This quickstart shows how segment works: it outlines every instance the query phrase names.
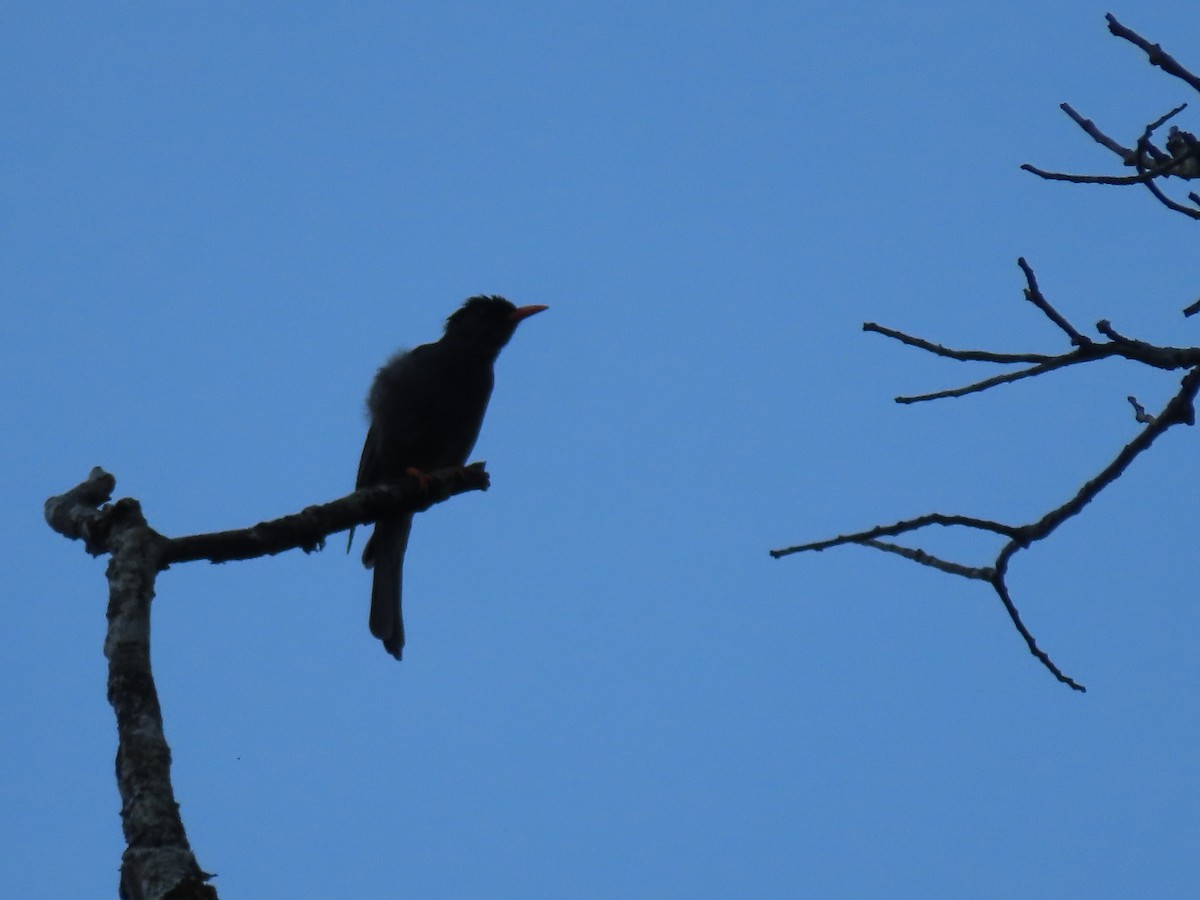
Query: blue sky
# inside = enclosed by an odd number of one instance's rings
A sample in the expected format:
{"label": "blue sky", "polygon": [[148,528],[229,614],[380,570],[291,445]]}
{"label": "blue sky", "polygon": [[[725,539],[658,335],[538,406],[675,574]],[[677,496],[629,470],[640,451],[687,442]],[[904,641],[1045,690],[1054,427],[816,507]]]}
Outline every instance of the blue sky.
{"label": "blue sky", "polygon": [[[1064,100],[1123,140],[1191,95],[1105,31],[1102,7],[1078,2],[947,7],[851,3],[436,4],[9,4],[0,15],[3,198],[1,455],[9,486],[0,522],[8,555],[0,587],[7,602],[0,879],[12,896],[83,897],[114,890],[121,849],[112,716],[104,695],[104,564],[44,528],[41,503],[104,465],[165,535],[236,528],[350,491],[365,430],[362,402],[375,368],[398,347],[432,340],[463,297],[484,291],[552,308],[524,325],[498,363],[498,386],[474,458],[488,460],[494,486],[418,517],[406,566],[407,658],[397,665],[366,631],[369,576],[336,536],[323,554],[171,569],[158,580],[153,651],[179,798],[195,851],[226,897],[321,897],[1185,897],[1195,892],[1200,831],[1195,579],[1188,557],[1194,435],[1176,429],[1079,519],[1014,562],[1010,581],[1029,627],[1087,695],[1061,687],[1031,658],[987,589],[856,548],[772,561],[766,550],[937,509],[1026,522],[1064,499],[1137,431],[1125,395],[1159,408],[1178,378],[1110,363],[939,404],[900,408],[891,397],[966,383],[982,370],[931,358],[859,331],[868,319],[957,346],[1055,353],[1062,336],[1022,300],[1018,255],[1034,265],[1047,296],[1082,329],[1102,318],[1143,339],[1196,345],[1195,322],[1179,316],[1200,285],[1194,225],[1159,208],[1144,192],[1043,184],[1017,165],[1108,172],[1112,162],[1057,109]],[[1147,1],[1110,11],[1200,70],[1191,3]],[[965,540],[950,547],[982,565],[991,547]]]}

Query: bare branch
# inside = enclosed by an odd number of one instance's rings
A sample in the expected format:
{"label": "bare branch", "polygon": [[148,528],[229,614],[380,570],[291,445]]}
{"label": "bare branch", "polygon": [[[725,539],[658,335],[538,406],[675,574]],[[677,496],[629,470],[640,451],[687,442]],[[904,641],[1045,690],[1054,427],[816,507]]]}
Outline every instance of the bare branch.
{"label": "bare branch", "polygon": [[1002,551],[997,561],[997,568],[991,583],[1016,629],[1024,640],[1029,650],[1056,679],[1079,692],[1086,692],[1086,687],[1066,675],[1038,645],[1032,634],[1024,624],[1017,608],[1011,599],[1005,579],[1007,571],[1007,563],[1012,554]]}
{"label": "bare branch", "polygon": [[1023,257],[1019,257],[1017,262],[1026,278],[1027,285],[1023,293],[1026,299],[1037,307],[1056,325],[1067,335],[1073,345],[1082,346],[1092,343],[1089,339],[1080,334],[1045,298],[1038,285],[1034,272]]}
{"label": "bare branch", "polygon": [[[1153,181],[1146,181],[1145,186],[1154,196],[1161,203],[1168,208],[1185,215],[1193,219],[1200,219],[1200,209],[1195,209],[1184,206],[1173,200],[1164,194]],[[1200,199],[1194,194],[1189,193],[1189,197],[1200,207]]]}
{"label": "bare branch", "polygon": [[1075,346],[1074,350],[1060,355],[1004,353],[973,350],[957,350],[869,322],[863,325],[864,331],[875,332],[942,357],[963,361],[982,361],[1002,364],[1034,362],[1029,368],[990,377],[961,387],[916,395],[902,395],[895,398],[896,403],[909,404],[964,396],[1073,365],[1114,356],[1133,359],[1155,367],[1169,370],[1200,365],[1200,348],[1166,348],[1127,338],[1113,331],[1106,320],[1097,325],[1101,333],[1111,340],[1107,343],[1098,343],[1080,334],[1047,300],[1039,287],[1035,274],[1024,258],[1018,258],[1018,264],[1025,276],[1027,284],[1023,295],[1063,331]]}
{"label": "bare branch", "polygon": [[[770,555],[775,558],[800,552],[819,551],[846,544],[857,544],[899,555],[918,563],[967,578],[989,581],[1032,654],[1061,681],[1082,692],[1085,688],[1062,672],[1040,648],[1022,621],[1005,582],[1008,563],[1016,553],[1049,536],[1066,520],[1078,514],[1105,488],[1118,478],[1139,454],[1147,450],[1160,435],[1175,424],[1195,424],[1194,401],[1200,386],[1200,367],[1190,369],[1182,380],[1180,389],[1159,415],[1143,417],[1145,411],[1130,397],[1146,427],[1118,453],[1115,459],[1098,474],[1087,482],[1066,502],[1033,522],[1018,526],[973,517],[935,513],[830,539],[772,551]],[[910,548],[877,539],[918,530],[932,524],[947,526],[955,525],[1002,535],[1008,539],[999,552],[992,567],[966,565],[934,556],[918,548]]]}
{"label": "bare branch", "polygon": [[1053,364],[1048,363],[1013,372],[995,376],[958,388],[950,389],[918,395],[902,395],[894,398],[895,402],[906,405],[940,399],[954,398],[980,392],[999,385],[1042,374],[1075,362],[1083,361],[1082,358],[1071,358],[1071,354],[1063,357]]}
{"label": "bare branch", "polygon": [[[1194,399],[1200,389],[1200,348],[1159,347],[1121,334],[1105,319],[1097,323],[1097,331],[1108,340],[1100,343],[1082,335],[1046,299],[1031,268],[1023,257],[1017,261],[1027,281],[1024,296],[1067,336],[1074,348],[1058,356],[951,349],[868,321],[863,328],[941,357],[962,361],[980,361],[1004,364],[1035,362],[1027,368],[998,375],[964,387],[916,396],[896,398],[897,402],[908,403],[963,395],[1079,363],[1116,356],[1166,370],[1187,369],[1178,392],[1158,416],[1148,414],[1132,396],[1128,399],[1144,429],[1103,469],[1064,503],[1031,522],[1018,526],[969,516],[933,513],[827,539],[770,551],[772,558],[854,544],[890,553],[949,574],[990,583],[1031,653],[1060,681],[1081,692],[1085,688],[1068,676],[1039,647],[1018,613],[1005,580],[1009,561],[1016,553],[1053,533],[1064,521],[1078,514],[1164,432],[1175,424],[1194,424]],[[920,531],[929,526],[959,526],[1005,537],[992,566],[974,566],[938,557],[919,547],[909,547],[881,539]]]}
{"label": "bare branch", "polygon": [[934,556],[918,548],[911,548],[889,542],[874,540],[860,542],[865,546],[896,554],[915,562],[948,573],[975,580],[992,581],[995,571],[989,567],[969,567]]}
{"label": "bare branch", "polygon": [[1079,489],[1075,496],[1028,527],[1028,540],[1033,541],[1046,537],[1064,521],[1076,515],[1106,487],[1118,478],[1135,458],[1151,446],[1154,441],[1169,428],[1178,424],[1194,424],[1193,400],[1200,385],[1200,368],[1189,370],[1182,380],[1180,390],[1157,416],[1152,416],[1146,428],[1123,448],[1112,462]]}
{"label": "bare branch", "polygon": [[1188,104],[1183,103],[1166,113],[1147,125],[1142,136],[1143,140],[1148,142],[1154,132],[1158,130],[1161,126],[1187,108]]}
{"label": "bare branch", "polygon": [[1082,116],[1066,102],[1060,104],[1060,108],[1095,141],[1120,157],[1128,165],[1133,165],[1134,150],[1124,147],[1107,135],[1100,131],[1093,121]]}
{"label": "bare branch", "polygon": [[69,537],[84,539],[89,552],[112,554],[108,567],[109,597],[104,653],[108,661],[108,699],[115,713],[118,741],[116,773],[121,802],[121,822],[127,846],[121,861],[120,896],[132,898],[189,897],[216,900],[216,891],[208,882],[212,876],[202,871],[190,847],[170,779],[171,753],[164,734],[161,710],[150,665],[150,614],[156,574],[160,570],[163,539],[147,525],[137,501],[126,498],[108,505],[115,482],[113,476],[96,467],[82,484],[46,502],[45,513],[49,526]]}
{"label": "bare branch", "polygon": [[1110,341],[1101,343],[1085,337],[1052,306],[1041,291],[1033,271],[1024,258],[1018,258],[1018,264],[1027,280],[1024,296],[1063,331],[1075,346],[1074,350],[1055,356],[1043,354],[998,353],[987,351],[954,349],[870,322],[864,323],[863,330],[877,333],[941,357],[962,361],[979,361],[1007,364],[1030,362],[1036,363],[1027,368],[990,377],[961,387],[916,395],[902,395],[894,398],[896,403],[909,404],[964,396],[1073,365],[1111,357],[1121,357],[1166,370],[1200,366],[1200,348],[1161,347],[1126,337],[1116,332],[1106,319],[1098,323],[1097,328]]}
{"label": "bare branch", "polygon": [[[1090,136],[1120,157],[1125,165],[1139,167],[1139,174],[1131,176],[1097,176],[1048,171],[1025,163],[1020,168],[1047,180],[1056,180],[1082,184],[1123,185],[1143,184],[1156,178],[1176,175],[1187,178],[1195,177],[1196,145],[1191,135],[1173,128],[1167,142],[1168,152],[1164,154],[1150,143],[1150,136],[1164,123],[1188,107],[1185,102],[1146,126],[1136,151],[1127,149],[1099,131],[1092,121],[1083,118],[1066,103],[1060,105]],[[1156,165],[1142,169],[1141,163],[1148,156]]]}
{"label": "bare branch", "polygon": [[[832,538],[771,551],[772,558],[854,544],[896,555],[942,572],[990,584],[1031,654],[1059,681],[1080,692],[1086,688],[1065,674],[1038,644],[1022,620],[1006,581],[1009,563],[1017,553],[1050,536],[1062,523],[1079,514],[1170,427],[1195,423],[1195,399],[1200,390],[1200,347],[1181,348],[1155,345],[1120,334],[1106,319],[1095,325],[1104,342],[1086,337],[1052,306],[1041,291],[1032,268],[1022,258],[1017,261],[1027,280],[1023,295],[1066,335],[1074,349],[1056,356],[954,349],[869,322],[862,327],[937,356],[953,360],[1027,366],[960,387],[921,395],[896,397],[897,402],[911,403],[970,394],[1079,363],[1116,356],[1163,370],[1186,369],[1178,390],[1158,415],[1149,414],[1133,395],[1127,397],[1142,428],[1101,471],[1084,483],[1070,498],[1033,521],[1019,526],[965,516],[934,513]],[[1151,141],[1156,131],[1187,107],[1184,103],[1146,125],[1133,148],[1124,147],[1064,102],[1060,107],[1089,136],[1138,172],[1133,176],[1089,176],[1047,171],[1026,163],[1021,168],[1044,179],[1114,185],[1143,184],[1165,207],[1200,220],[1200,193],[1187,194],[1197,208],[1189,208],[1168,198],[1157,185],[1160,178],[1200,178],[1200,139],[1172,125],[1162,150]],[[998,535],[1004,539],[992,566],[974,566],[936,556],[919,547],[906,546],[882,539],[915,532],[930,525],[957,526]],[[1145,50],[1151,63],[1200,91],[1200,80],[1155,44],[1151,44],[1108,15],[1109,31]],[[1183,311],[1186,317],[1200,312],[1199,299]]]}
{"label": "bare branch", "polygon": [[1200,91],[1200,79],[1181,65],[1157,44],[1152,44],[1130,29],[1124,26],[1111,14],[1106,14],[1109,30],[1114,36],[1127,40],[1144,51],[1147,55],[1149,62],[1169,74],[1186,82],[1195,90]]}
{"label": "bare branch", "polygon": [[933,525],[947,527],[958,526],[995,533],[1014,539],[1019,532],[1011,526],[990,520],[967,516],[932,513],[884,526],[877,526],[865,531],[840,536],[831,539],[769,551],[774,559],[800,552],[815,551],[819,552],[837,546],[849,544],[864,544],[882,537],[894,536],[918,530]]}
{"label": "bare branch", "polygon": [[[1145,186],[1160,203],[1169,208],[1195,219],[1200,219],[1200,211],[1183,206],[1165,195],[1152,179],[1144,182]],[[1153,148],[1149,140],[1149,128],[1146,134],[1139,141],[1139,149]],[[1135,163],[1140,174],[1146,171],[1142,161],[1144,156],[1139,155]]]}
{"label": "bare branch", "polygon": [[[1096,184],[1120,186],[1143,184],[1158,201],[1168,208],[1194,219],[1200,219],[1200,195],[1190,191],[1188,198],[1196,207],[1189,207],[1170,198],[1155,184],[1158,179],[1175,177],[1191,179],[1200,177],[1200,142],[1192,134],[1172,126],[1165,142],[1165,151],[1150,141],[1155,132],[1171,119],[1188,107],[1185,102],[1149,123],[1133,148],[1127,148],[1103,132],[1090,120],[1082,116],[1065,102],[1059,107],[1095,141],[1119,157],[1125,166],[1136,168],[1138,174],[1131,176],[1088,175],[1049,170],[1026,163],[1020,168],[1043,179],[1080,184]],[[1200,80],[1157,45],[1149,42],[1136,33],[1122,25],[1110,13],[1107,17],[1111,33],[1136,45],[1146,53],[1150,62],[1199,90]]]}
{"label": "bare branch", "polygon": [[1143,424],[1153,424],[1155,417],[1147,413],[1145,409],[1134,396],[1130,395],[1127,399],[1134,409],[1136,421]]}
{"label": "bare branch", "polygon": [[396,483],[363,489],[336,501],[309,507],[297,513],[242,529],[167,539],[163,554],[164,565],[202,559],[216,563],[275,554],[297,548],[310,552],[321,548],[327,535],[376,520],[382,513],[404,511],[419,512],[460,493],[488,489],[489,479],[483,462],[437,471],[420,478],[410,475]]}
{"label": "bare branch", "polygon": [[108,623],[104,651],[109,664],[108,697],[116,716],[118,736],[117,776],[126,849],[122,857],[120,895],[129,898],[183,897],[216,900],[217,893],[191,851],[170,778],[171,753],[164,734],[161,710],[150,664],[150,616],[156,575],[170,564],[205,558],[215,562],[273,554],[297,547],[310,551],[323,545],[325,536],[393,511],[420,511],[461,492],[487,489],[489,478],[482,462],[356,492],[339,500],[243,530],[167,539],[148,526],[137,501],[127,498],[110,503],[116,478],[97,467],[83,483],[45,502],[45,518],[50,527],[69,538],[83,539],[90,554],[110,553]]}
{"label": "bare branch", "polygon": [[1048,355],[1029,353],[1024,354],[1002,353],[972,350],[955,350],[867,321],[862,327],[864,331],[877,333],[892,338],[910,346],[930,352],[936,355],[962,361],[978,361],[998,363],[1041,363],[1050,361],[1056,358]]}
{"label": "bare branch", "polygon": [[1166,175],[1179,166],[1179,161],[1173,160],[1159,168],[1148,170],[1142,174],[1127,176],[1108,176],[1084,175],[1056,172],[1041,169],[1030,164],[1021,164],[1020,169],[1036,175],[1046,180],[1055,180],[1081,184],[1094,184],[1119,186],[1142,184],[1155,178]]}
{"label": "bare branch", "polygon": [[54,531],[73,539],[83,539],[88,552],[97,555],[103,552],[105,538],[102,513],[99,507],[110,500],[115,484],[115,477],[98,467],[94,467],[86,480],[63,494],[51,497],[44,503],[44,516],[47,523]]}
{"label": "bare branch", "polygon": [[1115,355],[1153,367],[1169,371],[1200,365],[1200,348],[1183,348],[1155,345],[1135,339],[1126,337],[1116,331],[1108,320],[1100,320],[1095,327],[1099,332],[1109,338],[1111,343],[1098,346],[1112,350],[1105,355]]}

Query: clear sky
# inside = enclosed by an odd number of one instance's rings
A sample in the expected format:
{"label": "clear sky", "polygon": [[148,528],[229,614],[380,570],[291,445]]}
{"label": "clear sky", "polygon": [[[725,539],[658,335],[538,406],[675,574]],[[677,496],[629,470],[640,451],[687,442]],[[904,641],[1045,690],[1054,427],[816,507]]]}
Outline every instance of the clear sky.
{"label": "clear sky", "polygon": [[[102,464],[168,536],[244,526],[349,492],[365,430],[363,399],[374,371],[397,347],[430,341],[465,296],[486,291],[552,310],[525,323],[499,361],[496,393],[474,458],[487,460],[495,485],[417,517],[406,568],[407,658],[396,664],[366,630],[369,577],[337,534],[325,551],[228,565],[183,564],[159,577],[152,644],[179,799],[195,851],[227,898],[1195,897],[1200,808],[1196,575],[1192,539],[1196,434],[1179,428],[1078,519],[1014,563],[1011,587],[1037,639],[1090,693],[1064,688],[1030,657],[989,590],[856,547],[774,561],[768,549],[938,509],[1025,522],[1064,500],[1137,432],[1126,395],[1155,410],[1175,391],[1179,376],[1110,363],[938,404],[900,408],[890,398],[972,381],[983,370],[926,357],[859,329],[869,319],[955,346],[1056,353],[1063,336],[1022,299],[1017,256],[1027,256],[1051,301],[1084,330],[1100,319],[1148,340],[1194,346],[1200,324],[1179,314],[1200,292],[1196,224],[1162,210],[1144,191],[1044,184],[1018,164],[1109,172],[1113,162],[1057,109],[1064,100],[1123,140],[1192,94],[1104,29],[1107,10],[1200,70],[1193,2],[923,4],[847,3],[8,3],[0,14],[2,419],[5,646],[0,731],[0,883],[9,897],[112,897],[122,844],[112,764],[116,734],[104,687],[105,566],[43,526],[41,504]],[[961,541],[965,562],[987,563],[989,543]]]}

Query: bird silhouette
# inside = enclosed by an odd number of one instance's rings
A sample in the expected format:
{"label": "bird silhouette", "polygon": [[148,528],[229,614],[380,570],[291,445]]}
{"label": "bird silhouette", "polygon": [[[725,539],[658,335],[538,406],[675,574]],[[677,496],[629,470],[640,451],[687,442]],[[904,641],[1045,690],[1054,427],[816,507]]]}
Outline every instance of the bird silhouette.
{"label": "bird silhouette", "polygon": [[[370,422],[358,469],[356,489],[398,480],[412,471],[423,472],[464,465],[477,439],[494,384],[494,363],[522,320],[548,308],[542,304],[518,307],[499,295],[472,296],[448,318],[441,339],[394,355],[376,374],[367,399]],[[394,658],[401,659],[405,638],[401,604],[403,563],[413,518],[411,512],[384,516],[378,520],[362,554],[363,565],[374,570],[369,620],[370,629]]]}

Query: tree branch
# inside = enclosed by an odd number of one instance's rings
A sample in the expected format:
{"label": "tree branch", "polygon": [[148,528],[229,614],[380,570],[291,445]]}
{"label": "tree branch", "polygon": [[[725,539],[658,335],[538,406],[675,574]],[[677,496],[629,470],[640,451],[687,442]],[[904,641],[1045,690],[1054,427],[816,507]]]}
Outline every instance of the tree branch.
{"label": "tree branch", "polygon": [[[1131,176],[1086,175],[1052,171],[1025,163],[1020,168],[1043,179],[1081,184],[1126,185],[1143,184],[1158,201],[1168,208],[1194,219],[1200,219],[1200,195],[1190,191],[1188,198],[1197,206],[1189,207],[1168,197],[1157,185],[1157,180],[1175,177],[1186,179],[1200,178],[1200,141],[1193,135],[1172,125],[1162,150],[1151,141],[1151,137],[1162,125],[1187,108],[1186,102],[1149,123],[1144,129],[1134,148],[1127,148],[1103,132],[1090,120],[1082,116],[1068,104],[1064,103],[1059,107],[1095,141],[1119,157],[1125,166],[1135,168],[1138,174]],[[1134,44],[1145,52],[1151,64],[1184,81],[1195,89],[1200,90],[1200,80],[1158,45],[1151,43],[1124,26],[1111,14],[1106,16],[1110,33]]]}
{"label": "tree branch", "polygon": [[[1086,482],[1070,499],[1030,523],[1013,525],[976,517],[933,513],[827,539],[769,551],[773,558],[855,544],[898,555],[911,561],[949,574],[989,582],[1030,652],[1061,682],[1080,692],[1086,688],[1065,674],[1041,648],[1022,620],[1005,581],[1009,562],[1018,552],[1051,535],[1066,520],[1078,514],[1162,434],[1176,424],[1195,424],[1194,400],[1200,388],[1200,348],[1161,347],[1124,336],[1105,319],[1097,323],[1097,331],[1108,340],[1100,343],[1082,335],[1046,299],[1029,264],[1022,258],[1017,261],[1027,281],[1024,295],[1066,335],[1075,348],[1061,355],[1013,354],[955,350],[872,323],[864,323],[863,330],[875,332],[935,355],[960,361],[982,361],[1004,364],[1036,362],[1032,367],[1001,375],[961,388],[913,397],[897,397],[897,402],[909,402],[974,393],[995,385],[1041,374],[1069,365],[1115,356],[1166,370],[1187,369],[1177,393],[1157,416],[1148,415],[1133,397],[1129,399],[1143,428],[1098,474]],[[959,526],[1004,537],[992,566],[974,566],[935,556],[921,548],[904,546],[880,539],[914,533],[930,526]]]}
{"label": "tree branch", "polygon": [[1200,91],[1200,79],[1185,68],[1157,44],[1152,44],[1135,32],[1124,26],[1111,14],[1105,14],[1109,30],[1114,36],[1129,41],[1144,51],[1152,65],[1160,68],[1167,73],[1186,82],[1195,90]]}
{"label": "tree branch", "polygon": [[46,503],[45,515],[52,528],[70,537],[85,539],[89,552],[112,554],[107,570],[109,586],[108,627],[103,650],[108,661],[108,699],[116,715],[118,738],[116,770],[126,848],[121,859],[120,895],[125,900],[154,900],[170,897],[216,900],[216,891],[208,882],[212,876],[201,870],[190,847],[170,779],[171,753],[164,734],[161,710],[150,665],[150,611],[156,573],[161,569],[162,538],[148,527],[136,500],[125,499],[98,509],[109,500],[116,479],[95,467],[85,482]]}
{"label": "tree branch", "polygon": [[308,507],[297,513],[242,529],[167,539],[163,554],[163,565],[202,559],[217,563],[277,554],[292,549],[303,549],[306,553],[323,548],[326,536],[354,526],[375,521],[381,514],[393,512],[420,512],[455,495],[471,491],[487,491],[490,481],[483,462],[428,473],[423,479],[411,474],[399,482],[363,489],[333,502]]}
{"label": "tree branch", "polygon": [[1048,362],[1056,358],[1045,354],[1025,353],[1001,353],[973,350],[955,350],[867,321],[862,327],[863,331],[877,333],[897,340],[907,345],[930,352],[936,355],[961,361],[978,361],[998,363],[1041,363]]}
{"label": "tree branch", "polygon": [[1125,148],[1100,130],[1093,121],[1082,116],[1069,104],[1065,102],[1060,104],[1060,109],[1072,119],[1087,134],[1095,141],[1123,159],[1126,165],[1133,166],[1134,150]]}
{"label": "tree branch", "polygon": [[980,392],[996,386],[1039,375],[1081,360],[1068,355],[1061,358],[1053,364],[1044,364],[1013,372],[995,376],[957,388],[944,390],[918,395],[901,395],[894,398],[895,402],[906,405],[940,399],[954,398]]}
{"label": "tree branch", "polygon": [[870,322],[864,323],[862,330],[879,334],[941,357],[962,361],[980,361],[1001,364],[1036,363],[1027,368],[990,377],[961,387],[916,395],[902,395],[894,398],[897,403],[908,404],[963,396],[1050,372],[1068,366],[1111,357],[1121,357],[1166,370],[1185,368],[1200,365],[1200,348],[1161,347],[1123,336],[1114,331],[1107,320],[1101,320],[1096,328],[1109,341],[1098,342],[1081,334],[1047,300],[1038,285],[1035,274],[1024,258],[1018,258],[1018,264],[1026,278],[1025,297],[1068,336],[1075,349],[1056,356],[1032,353],[1001,353],[973,350],[956,350]]}
{"label": "tree branch", "polygon": [[51,528],[69,538],[83,540],[88,553],[112,555],[107,570],[110,594],[104,652],[109,664],[107,696],[116,716],[118,737],[116,770],[126,848],[121,865],[120,896],[125,900],[217,900],[210,875],[201,870],[190,847],[170,779],[171,753],[164,734],[161,709],[150,664],[150,615],[156,575],[171,564],[200,559],[218,562],[274,554],[297,547],[309,552],[322,546],[327,535],[396,511],[421,511],[458,493],[488,489],[489,477],[482,462],[356,492],[343,498],[246,529],[168,539],[149,527],[136,500],[126,498],[109,503],[117,480],[97,466],[81,484],[45,502],[44,515]]}
{"label": "tree branch", "polygon": [[931,525],[946,527],[960,526],[973,529],[992,532],[1014,539],[1019,532],[1014,527],[990,520],[967,516],[932,513],[888,525],[875,526],[865,531],[848,534],[825,540],[769,551],[773,559],[797,553],[811,551],[819,552],[834,547],[853,543],[866,544],[881,537],[895,536],[919,530]]}
{"label": "tree branch", "polygon": [[1090,339],[1083,337],[1045,298],[1037,282],[1035,274],[1024,258],[1019,256],[1017,263],[1026,278],[1026,287],[1023,292],[1026,299],[1034,305],[1067,335],[1073,345],[1078,346],[1083,346],[1091,343]]}
{"label": "tree branch", "polygon": [[1116,185],[1116,186],[1141,184],[1167,173],[1173,167],[1173,163],[1159,169],[1149,170],[1140,175],[1122,176],[1083,175],[1044,170],[1027,163],[1019,168],[1046,180],[1054,180],[1080,184]]}

